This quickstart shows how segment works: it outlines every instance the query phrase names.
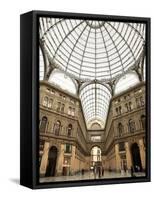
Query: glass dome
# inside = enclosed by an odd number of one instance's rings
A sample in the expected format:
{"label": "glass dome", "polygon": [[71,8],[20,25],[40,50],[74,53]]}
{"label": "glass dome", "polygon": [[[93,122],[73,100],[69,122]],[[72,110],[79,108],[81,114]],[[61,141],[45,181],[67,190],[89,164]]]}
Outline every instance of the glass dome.
{"label": "glass dome", "polygon": [[69,19],[47,18],[40,18],[40,38],[44,44],[44,47],[49,56],[51,60],[50,61],[56,64],[61,70],[70,75],[70,76],[82,81],[97,80],[109,81],[114,79],[118,76],[126,72],[135,65],[140,57],[141,53],[143,49],[145,38],[145,25],[137,23],[127,23],[117,22],[101,21],[81,20]]}

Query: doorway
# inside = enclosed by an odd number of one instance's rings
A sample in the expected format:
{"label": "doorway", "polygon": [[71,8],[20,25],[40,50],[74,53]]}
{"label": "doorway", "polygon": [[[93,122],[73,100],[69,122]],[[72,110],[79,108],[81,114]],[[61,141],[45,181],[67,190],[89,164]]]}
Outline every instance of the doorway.
{"label": "doorway", "polygon": [[133,143],[135,144],[132,144],[131,149],[132,161],[133,167],[135,172],[139,172],[142,171],[142,167],[140,153],[139,148],[137,143]]}
{"label": "doorway", "polygon": [[56,147],[54,146],[52,146],[49,151],[48,156],[48,163],[45,176],[47,177],[54,176],[55,176],[55,172],[57,159],[57,153],[58,151]]}

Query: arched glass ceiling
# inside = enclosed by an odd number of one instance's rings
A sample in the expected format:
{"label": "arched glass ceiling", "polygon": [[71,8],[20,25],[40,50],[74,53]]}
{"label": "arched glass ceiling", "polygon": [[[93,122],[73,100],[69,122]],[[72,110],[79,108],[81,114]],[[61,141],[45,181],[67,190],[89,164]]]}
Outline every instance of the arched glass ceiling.
{"label": "arched glass ceiling", "polygon": [[94,124],[93,122],[90,128],[94,130],[97,130],[98,128],[98,130],[102,128],[100,124],[98,122],[94,122]]}
{"label": "arched glass ceiling", "polygon": [[134,86],[140,82],[138,77],[136,73],[137,72],[131,72],[127,74],[120,78],[117,83],[115,87],[115,94],[118,94],[125,91],[126,90]]}
{"label": "arched glass ceiling", "polygon": [[100,120],[102,124],[102,127],[104,127],[107,115],[109,104],[111,98],[111,94],[108,88],[105,86],[99,83],[91,83],[82,88],[80,92],[80,97],[86,121],[87,125],[91,120],[95,121]]}
{"label": "arched glass ceiling", "polygon": [[135,65],[135,64],[139,58],[143,48],[145,37],[145,25],[137,23],[127,23],[117,22],[99,21],[81,20],[69,19],[47,18],[40,18],[40,38],[44,43],[44,47],[50,57],[51,61],[55,63],[65,72],[73,77],[77,79],[84,80],[94,80],[94,79],[107,81],[113,79],[118,76],[122,74]]}
{"label": "arched glass ceiling", "polygon": [[40,47],[39,50],[39,63],[40,67],[39,65],[40,71],[39,76],[40,74],[40,80],[43,80],[44,78],[44,67],[45,69],[43,57],[42,52]]}
{"label": "arched glass ceiling", "polygon": [[55,85],[56,85],[64,90],[66,90],[71,93],[74,94],[76,94],[77,90],[75,83],[75,81],[74,81],[69,77],[67,76],[59,70],[57,69],[55,69],[52,73],[49,78],[49,82]]}

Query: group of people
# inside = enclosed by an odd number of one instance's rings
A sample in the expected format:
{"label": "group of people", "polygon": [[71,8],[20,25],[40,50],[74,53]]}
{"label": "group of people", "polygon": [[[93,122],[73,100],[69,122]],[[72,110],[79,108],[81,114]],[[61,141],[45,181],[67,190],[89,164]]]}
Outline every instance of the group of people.
{"label": "group of people", "polygon": [[[93,168],[93,173],[95,180],[97,177],[100,178],[103,176],[104,176],[104,170],[103,166],[96,166],[96,164]],[[85,171],[83,168],[81,171],[81,175],[84,176],[85,172]]]}
{"label": "group of people", "polygon": [[95,180],[97,177],[100,178],[103,176],[104,176],[104,170],[103,166],[97,166],[95,165],[93,169],[94,176]]}
{"label": "group of people", "polygon": [[[93,173],[95,179],[98,178],[100,178],[104,176],[104,167],[103,166],[95,165],[94,166],[92,170],[92,174]],[[131,177],[133,177],[136,175],[134,174],[137,170],[140,171],[140,168],[137,166],[136,165],[134,170],[134,167],[131,167],[130,171]],[[128,170],[126,166],[124,165],[123,169],[124,173],[127,173]],[[80,171],[82,176],[84,176],[85,172],[85,170],[83,169]],[[113,171],[110,169],[110,166],[108,170],[109,172]]]}

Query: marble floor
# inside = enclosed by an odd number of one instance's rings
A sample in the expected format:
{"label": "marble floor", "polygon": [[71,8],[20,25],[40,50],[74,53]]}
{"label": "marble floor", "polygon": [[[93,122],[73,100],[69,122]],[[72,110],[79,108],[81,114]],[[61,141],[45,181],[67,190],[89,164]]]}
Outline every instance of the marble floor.
{"label": "marble floor", "polygon": [[[47,182],[64,181],[82,180],[87,180],[98,179],[103,179],[118,178],[131,177],[131,174],[127,172],[126,173],[122,172],[123,173],[111,172],[105,171],[103,176],[100,178],[99,178],[97,174],[95,178],[95,176],[93,172],[87,172],[83,174],[85,175],[83,175],[80,173],[76,175],[70,176],[62,176],[52,177],[48,177],[40,178],[40,183]],[[136,177],[145,176],[145,173],[137,172],[139,173],[134,173],[134,174]]]}

